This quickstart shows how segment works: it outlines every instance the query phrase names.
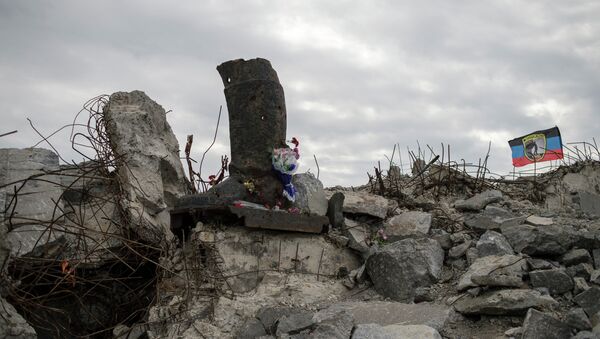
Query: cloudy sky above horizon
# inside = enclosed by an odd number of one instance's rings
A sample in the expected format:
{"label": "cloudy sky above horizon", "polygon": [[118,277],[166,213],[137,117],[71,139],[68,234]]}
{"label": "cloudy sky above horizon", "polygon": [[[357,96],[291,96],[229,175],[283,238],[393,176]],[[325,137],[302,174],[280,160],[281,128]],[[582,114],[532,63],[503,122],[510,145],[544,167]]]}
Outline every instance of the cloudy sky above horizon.
{"label": "cloudy sky above horizon", "polygon": [[[183,149],[186,134],[194,134],[194,157],[199,159],[212,140],[220,104],[224,112],[216,144],[207,157],[204,173],[216,170],[221,155],[229,153],[229,134],[223,86],[215,66],[230,59],[263,57],[271,61],[285,90],[288,119],[288,137],[295,136],[301,140],[302,169],[317,173],[313,153],[319,161],[320,177],[326,186],[363,184],[379,160],[384,168],[395,144],[400,146],[405,171],[407,166],[407,148],[415,150],[428,144],[440,154],[441,143],[452,146],[452,160],[476,163],[485,156],[491,140],[489,168],[502,174],[512,170],[508,140],[526,133],[559,125],[565,142],[589,141],[600,136],[600,1],[328,1],[181,1],[176,3],[152,1],[55,1],[39,2],[0,0],[0,134],[16,129],[19,133],[0,138],[0,147],[28,147],[40,140],[27,123],[27,116],[46,135],[71,122],[85,101],[98,95],[140,89],[169,111],[168,119]],[[54,136],[51,140],[66,159],[81,160],[70,148],[68,131]]]}

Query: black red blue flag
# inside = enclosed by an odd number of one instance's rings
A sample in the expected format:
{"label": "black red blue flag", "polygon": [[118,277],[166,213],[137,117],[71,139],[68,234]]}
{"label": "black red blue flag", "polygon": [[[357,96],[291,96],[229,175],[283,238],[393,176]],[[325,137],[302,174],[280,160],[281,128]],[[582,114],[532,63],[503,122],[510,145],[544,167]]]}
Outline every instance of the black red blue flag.
{"label": "black red blue flag", "polygon": [[508,141],[512,151],[512,162],[515,167],[520,167],[529,164],[539,162],[559,159],[563,159],[563,153],[562,142],[560,132],[558,127],[554,127],[549,129],[537,131]]}

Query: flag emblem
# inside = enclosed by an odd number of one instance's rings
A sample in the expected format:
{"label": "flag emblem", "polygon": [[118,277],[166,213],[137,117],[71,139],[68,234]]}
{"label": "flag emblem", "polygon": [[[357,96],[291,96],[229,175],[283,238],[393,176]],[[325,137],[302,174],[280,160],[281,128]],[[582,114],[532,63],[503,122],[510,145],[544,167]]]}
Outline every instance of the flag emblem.
{"label": "flag emblem", "polygon": [[537,131],[509,141],[509,145],[511,148],[513,165],[516,167],[524,166],[533,163],[552,160],[561,159],[563,158],[563,152],[561,136],[558,127],[554,127],[549,129]]}
{"label": "flag emblem", "polygon": [[524,154],[526,158],[533,162],[540,161],[544,157],[546,150],[547,146],[546,142],[546,138],[544,134],[532,134],[523,138]]}

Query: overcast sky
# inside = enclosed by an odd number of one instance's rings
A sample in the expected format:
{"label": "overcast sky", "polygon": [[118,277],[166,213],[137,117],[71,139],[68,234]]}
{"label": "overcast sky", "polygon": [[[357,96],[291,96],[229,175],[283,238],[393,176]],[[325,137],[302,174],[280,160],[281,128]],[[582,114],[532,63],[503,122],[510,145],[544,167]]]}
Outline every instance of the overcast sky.
{"label": "overcast sky", "polygon": [[[285,90],[288,119],[288,136],[301,139],[302,169],[316,173],[313,154],[319,159],[320,177],[326,186],[363,184],[379,159],[384,162],[396,143],[402,147],[403,162],[407,162],[406,149],[429,144],[439,152],[442,144],[451,144],[453,159],[477,163],[492,141],[490,168],[498,173],[512,170],[508,140],[530,132],[559,125],[565,142],[600,140],[600,1],[216,1],[22,1],[0,0],[0,134],[17,128],[18,134],[0,138],[0,147],[31,147],[38,139],[25,118],[31,118],[40,131],[47,134],[70,122],[88,98],[120,91],[142,90],[170,112],[167,117],[183,148],[186,134],[193,134],[196,159],[212,141],[219,105],[225,106],[219,137],[206,162],[205,174],[216,169],[220,155],[229,153],[229,134],[223,85],[215,66],[230,59],[263,57],[271,61]],[[82,160],[70,151],[67,132],[50,139],[68,159]]]}

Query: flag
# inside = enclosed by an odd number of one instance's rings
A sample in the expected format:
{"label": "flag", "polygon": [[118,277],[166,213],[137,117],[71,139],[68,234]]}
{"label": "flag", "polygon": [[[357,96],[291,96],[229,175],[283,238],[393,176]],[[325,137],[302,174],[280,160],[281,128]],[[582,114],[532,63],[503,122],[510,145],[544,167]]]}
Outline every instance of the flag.
{"label": "flag", "polygon": [[549,129],[537,131],[521,137],[508,141],[512,151],[512,160],[514,167],[520,167],[529,164],[539,162],[559,159],[563,159],[563,153],[562,142],[560,132],[558,127],[554,127]]}

